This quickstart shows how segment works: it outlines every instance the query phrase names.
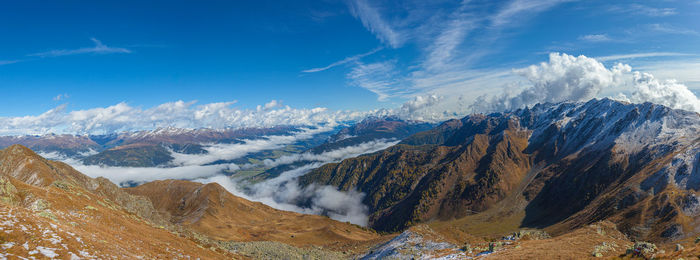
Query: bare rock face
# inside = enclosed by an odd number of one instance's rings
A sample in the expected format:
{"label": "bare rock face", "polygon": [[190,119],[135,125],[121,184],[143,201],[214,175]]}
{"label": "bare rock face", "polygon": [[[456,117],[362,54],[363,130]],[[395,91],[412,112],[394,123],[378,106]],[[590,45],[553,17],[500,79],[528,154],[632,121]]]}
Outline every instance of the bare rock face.
{"label": "bare rock face", "polygon": [[397,231],[417,223],[437,219],[453,219],[490,210],[497,205],[504,214],[523,213],[522,226],[545,227],[561,232],[602,220],[613,220],[622,231],[635,238],[657,240],[674,239],[694,234],[693,226],[699,225],[697,192],[700,182],[700,117],[698,113],[672,109],[651,103],[629,104],[607,99],[579,103],[542,104],[506,113],[468,116],[460,120],[450,120],[430,130],[412,135],[398,145],[376,153],[348,159],[336,164],[328,164],[300,178],[300,183],[307,185],[314,183],[333,185],[342,190],[356,189],[367,194],[364,203],[370,207],[370,226],[383,231]]}

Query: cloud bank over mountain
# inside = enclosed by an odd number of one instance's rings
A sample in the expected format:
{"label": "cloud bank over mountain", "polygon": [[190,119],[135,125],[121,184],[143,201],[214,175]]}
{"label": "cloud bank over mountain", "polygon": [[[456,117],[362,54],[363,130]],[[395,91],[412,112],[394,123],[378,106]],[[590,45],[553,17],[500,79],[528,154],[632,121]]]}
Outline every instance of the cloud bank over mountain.
{"label": "cloud bank over mountain", "polygon": [[659,81],[651,74],[632,70],[631,66],[619,63],[607,69],[600,61],[582,55],[577,56],[555,53],[549,55],[549,61],[512,71],[529,81],[521,92],[509,92],[499,95],[482,95],[474,102],[473,107],[478,111],[491,112],[515,109],[544,102],[583,101],[598,97],[606,90],[620,89],[632,94],[628,97],[622,92],[616,98],[635,103],[650,102],[668,106],[674,108],[700,112],[700,100],[684,85],[674,80]]}
{"label": "cloud bank over mountain", "polygon": [[189,102],[179,101],[165,103],[152,108],[144,109],[130,106],[126,103],[121,103],[111,106],[81,110],[67,111],[65,104],[36,116],[10,117],[0,118],[0,135],[44,134],[49,133],[89,134],[101,134],[140,130],[147,130],[162,127],[193,128],[212,128],[216,129],[231,128],[237,128],[272,127],[282,125],[335,125],[339,122],[351,121],[361,119],[376,111],[365,112],[347,111],[333,111],[320,107],[308,109],[299,109],[280,105],[278,101],[274,100],[255,109],[243,109],[234,107],[235,101],[196,105],[196,101]]}
{"label": "cloud bank over mountain", "polygon": [[[490,85],[490,91],[480,95],[465,88],[460,92],[437,94],[430,92],[417,95],[395,108],[364,111],[351,111],[331,110],[322,107],[310,108],[290,108],[275,100],[252,109],[238,108],[234,106],[236,102],[222,102],[197,105],[195,101],[188,102],[180,101],[166,103],[150,108],[144,109],[121,103],[111,106],[81,110],[67,111],[67,104],[61,105],[37,116],[9,117],[0,117],[0,135],[45,134],[49,133],[88,134],[105,134],[127,131],[148,130],[160,127],[195,128],[211,128],[215,129],[232,128],[271,127],[283,125],[308,126],[334,126],[340,123],[357,121],[370,116],[397,116],[403,119],[436,122],[459,117],[475,112],[490,112],[514,109],[543,102],[584,101],[594,98],[608,96],[634,103],[649,102],[692,111],[700,111],[700,100],[683,83],[670,79],[661,81],[648,72],[633,71],[631,66],[621,63],[608,67],[594,58],[555,53],[550,53],[548,61],[511,71],[508,77],[500,76],[476,83]],[[402,88],[398,84],[390,88]],[[377,85],[382,88],[390,85]],[[616,91],[615,95],[609,94]]]}

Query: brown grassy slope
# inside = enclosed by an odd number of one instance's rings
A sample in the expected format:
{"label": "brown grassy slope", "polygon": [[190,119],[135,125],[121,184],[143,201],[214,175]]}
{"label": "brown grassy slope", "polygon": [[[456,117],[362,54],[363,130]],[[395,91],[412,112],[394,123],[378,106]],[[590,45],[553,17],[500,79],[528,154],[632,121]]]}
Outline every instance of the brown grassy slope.
{"label": "brown grassy slope", "polygon": [[0,226],[4,231],[0,236],[3,252],[8,256],[19,256],[26,257],[32,255],[42,258],[54,252],[60,258],[68,259],[73,255],[84,257],[133,259],[138,258],[154,259],[165,258],[199,257],[205,259],[217,259],[235,257],[227,253],[209,250],[186,238],[158,226],[160,217],[147,200],[130,195],[122,191],[113,184],[103,179],[97,180],[83,175],[64,164],[43,159],[24,146],[13,145],[0,152],[0,214],[3,220]]}
{"label": "brown grassy slope", "polygon": [[609,258],[619,256],[625,253],[626,249],[633,244],[625,236],[616,229],[615,225],[609,222],[598,222],[572,231],[560,236],[541,240],[529,240],[517,241],[515,244],[506,246],[502,249],[488,255],[487,259],[590,259],[595,258],[594,253],[599,252],[601,257]]}
{"label": "brown grassy slope", "polygon": [[436,219],[446,219],[465,216],[475,211],[483,211],[511,193],[522,180],[532,165],[530,156],[523,153],[527,145],[528,132],[518,129],[517,123],[505,118],[479,118],[469,122],[470,127],[467,132],[455,134],[447,141],[464,144],[453,146],[443,146],[427,145],[420,146],[398,145],[377,153],[344,160],[339,163],[325,165],[300,178],[300,183],[307,185],[314,183],[336,186],[343,190],[356,189],[367,194],[363,202],[369,206],[371,212],[370,223],[376,229],[386,231],[397,231],[416,223]]}
{"label": "brown grassy slope", "polygon": [[383,239],[376,233],[348,223],[343,223],[324,217],[277,210],[258,202],[252,202],[233,195],[216,183],[204,184],[187,181],[172,180],[150,182],[133,188],[124,189],[129,193],[147,197],[159,211],[170,216],[171,222],[189,228],[215,239],[225,241],[275,241],[297,246],[320,246],[327,249],[345,251],[357,246],[364,247]]}

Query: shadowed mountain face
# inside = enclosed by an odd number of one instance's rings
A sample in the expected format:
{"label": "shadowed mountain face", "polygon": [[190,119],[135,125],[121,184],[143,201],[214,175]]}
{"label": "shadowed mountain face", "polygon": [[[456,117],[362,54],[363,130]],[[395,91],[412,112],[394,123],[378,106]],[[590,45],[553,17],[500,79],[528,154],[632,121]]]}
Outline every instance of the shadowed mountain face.
{"label": "shadowed mountain face", "polygon": [[370,223],[375,229],[390,231],[403,229],[415,223],[437,219],[448,220],[485,212],[498,211],[497,215],[522,215],[520,226],[545,227],[556,233],[604,219],[614,220],[624,232],[636,238],[657,239],[671,239],[695,234],[700,209],[696,193],[699,186],[700,117],[697,113],[671,109],[649,103],[634,105],[605,99],[579,103],[545,104],[504,114],[476,115],[446,122],[432,129],[408,137],[400,144],[380,152],[326,165],[300,178],[302,185],[316,183],[332,185],[344,190],[356,189],[367,194],[364,202],[371,210]]}
{"label": "shadowed mountain face", "polygon": [[[390,117],[386,117],[378,118],[373,116],[355,124],[341,129],[336,133],[332,135],[323,143],[306,150],[307,153],[318,154],[375,141],[382,141],[401,140],[416,133],[427,130],[433,127],[433,124],[413,121],[407,121]],[[265,178],[270,178],[278,176],[282,173],[299,167],[312,162],[303,160],[289,164],[285,164],[267,169],[258,177]]]}

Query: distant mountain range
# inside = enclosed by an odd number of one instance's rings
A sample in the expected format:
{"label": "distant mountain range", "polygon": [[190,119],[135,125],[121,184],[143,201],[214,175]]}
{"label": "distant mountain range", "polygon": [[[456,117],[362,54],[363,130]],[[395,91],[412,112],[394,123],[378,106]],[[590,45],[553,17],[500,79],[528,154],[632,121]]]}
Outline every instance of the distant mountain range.
{"label": "distant mountain range", "polygon": [[[236,258],[291,259],[316,258],[458,258],[490,253],[495,258],[582,258],[594,256],[615,257],[633,254],[639,247],[644,257],[688,257],[700,251],[694,239],[700,233],[700,114],[647,103],[635,105],[603,98],[583,103],[538,104],[534,107],[486,115],[476,114],[434,125],[391,118],[369,118],[357,124],[311,135],[282,146],[215,163],[234,163],[250,167],[232,177],[247,176],[256,181],[264,181],[313,164],[311,170],[294,179],[304,188],[330,186],[341,191],[357,191],[370,216],[367,228],[318,216],[281,211],[234,195],[217,183],[205,184],[183,180],[159,180],[124,189],[103,178],[89,178],[64,163],[44,159],[22,145],[11,145],[0,151],[0,215],[10,222],[0,222],[0,230],[9,230],[0,236],[0,257],[25,256],[104,258],[167,258],[191,256],[206,259]],[[59,135],[0,137],[1,144],[22,143],[47,153],[61,153],[81,158],[83,163],[130,167],[163,166],[172,161],[174,153],[204,156],[212,143],[233,144],[300,132],[300,127],[282,127],[273,129],[211,130],[164,129],[106,136],[79,136]],[[387,149],[322,165],[311,158],[377,140],[394,140]],[[271,163],[285,155],[298,155],[286,163]],[[330,197],[324,202],[336,205],[346,203]],[[659,243],[661,250],[641,240]],[[300,200],[298,206],[308,206],[309,200]]]}
{"label": "distant mountain range", "polygon": [[[172,152],[188,154],[207,154],[204,145],[241,143],[245,140],[264,138],[268,136],[293,135],[301,131],[300,127],[290,126],[281,127],[219,130],[211,129],[195,129],[161,128],[150,131],[127,132],[107,135],[57,135],[53,134],[33,136],[0,136],[0,148],[16,144],[20,144],[38,152],[59,158],[64,157],[76,158],[86,165],[95,165],[133,167],[148,167],[165,166],[173,160]],[[301,152],[306,151],[318,153],[382,138],[387,139],[401,139],[420,131],[430,129],[433,125],[428,123],[405,121],[395,118],[378,118],[372,117],[350,126],[316,134],[310,138],[292,144],[296,146],[287,152]],[[247,163],[249,159],[261,160],[273,158],[280,155],[264,150],[250,155],[238,160],[216,162],[221,163],[231,162]]]}
{"label": "distant mountain range", "polygon": [[698,113],[672,109],[651,103],[629,104],[607,99],[579,103],[542,104],[506,113],[468,116],[459,120],[450,120],[430,130],[418,133],[406,138],[399,144],[379,152],[325,165],[301,177],[299,182],[304,185],[317,184],[332,185],[342,190],[356,190],[366,193],[364,203],[371,209],[370,226],[380,231],[399,231],[418,223],[440,220],[446,221],[489,214],[488,222],[506,218],[515,219],[516,226],[542,228],[558,234],[601,220],[612,220],[625,233],[636,239],[673,240],[697,234],[700,212],[697,190],[700,186],[700,117]]}
{"label": "distant mountain range", "polygon": [[283,135],[299,129],[295,127],[288,126],[286,127],[238,129],[197,129],[163,128],[147,131],[125,132],[117,134],[99,135],[72,135],[66,134],[58,135],[54,134],[40,135],[10,136],[0,136],[0,147],[7,147],[14,144],[20,144],[38,152],[47,153],[59,153],[66,156],[76,157],[84,157],[113,149],[127,150],[159,145],[171,147],[178,152],[191,153],[203,152],[197,144],[208,143],[229,143],[238,142],[242,139],[256,138],[266,135]]}

